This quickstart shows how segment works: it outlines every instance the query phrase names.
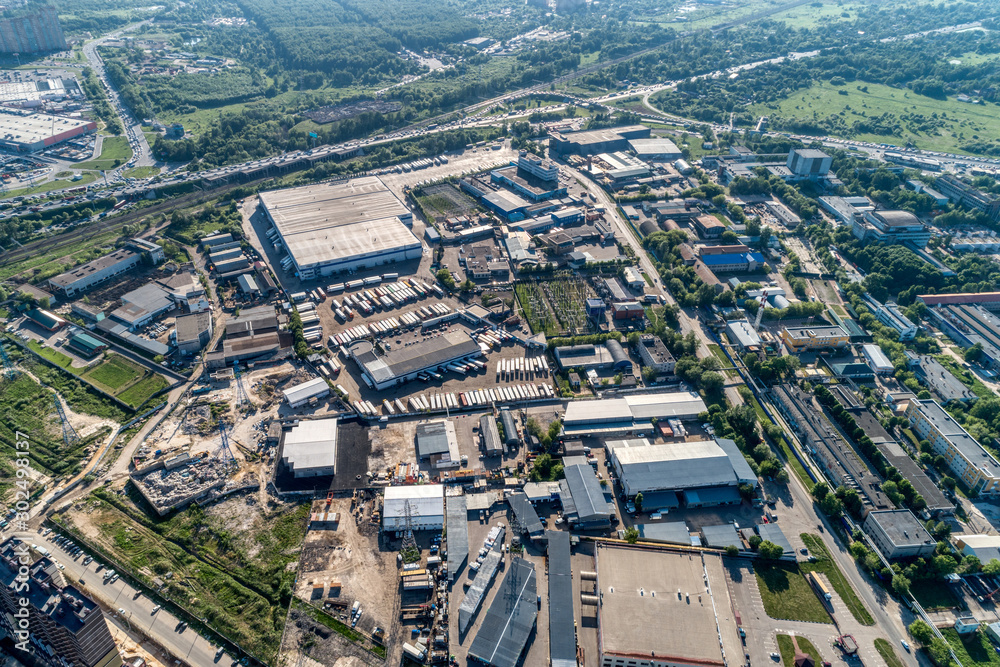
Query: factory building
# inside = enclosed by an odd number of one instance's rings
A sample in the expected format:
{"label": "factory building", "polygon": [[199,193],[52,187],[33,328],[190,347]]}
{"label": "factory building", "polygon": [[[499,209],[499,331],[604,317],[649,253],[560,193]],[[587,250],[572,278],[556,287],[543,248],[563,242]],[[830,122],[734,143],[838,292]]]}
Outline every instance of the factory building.
{"label": "factory building", "polygon": [[88,262],[66,272],[49,279],[48,284],[55,290],[61,293],[64,297],[71,298],[99,284],[130,271],[139,265],[141,261],[141,255],[125,248],[121,248],[103,257]]}
{"label": "factory building", "polygon": [[900,336],[899,340],[904,342],[913,340],[918,332],[918,327],[911,321],[899,310],[897,305],[892,303],[883,304],[879,302],[866,293],[865,296],[865,302],[872,310],[873,314],[879,322],[899,332]]}
{"label": "factory building", "polygon": [[554,349],[554,354],[561,368],[580,368],[584,370],[596,370],[611,369],[611,370],[631,373],[634,365],[619,342],[612,339],[602,344],[590,344],[558,347]]}
{"label": "factory building", "polygon": [[925,557],[932,556],[936,550],[937,544],[919,520],[907,509],[870,511],[863,525],[865,531],[885,558],[890,559]]}
{"label": "factory building", "polygon": [[549,140],[549,149],[559,155],[593,155],[618,151],[623,151],[629,149],[629,140],[649,138],[651,134],[650,128],[640,125],[634,125],[608,129],[562,133],[551,133]]}
{"label": "factory building", "polygon": [[983,347],[978,362],[994,371],[1000,369],[1000,319],[995,312],[989,311],[985,306],[962,303],[946,304],[938,305],[929,309],[930,319],[950,338],[963,347],[967,348],[978,344]]}
{"label": "factory building", "polygon": [[725,230],[725,225],[715,217],[710,215],[698,215],[694,220],[694,226],[699,236],[704,239],[711,239],[718,238]]}
{"label": "factory building", "polygon": [[928,440],[935,454],[944,456],[948,467],[966,486],[981,497],[994,498],[1000,495],[1000,463],[934,400],[909,400],[904,413],[920,438]]}
{"label": "factory building", "polygon": [[676,361],[662,340],[657,336],[649,334],[645,334],[640,336],[638,347],[640,358],[645,366],[652,368],[658,374],[668,374],[674,372]]}
{"label": "factory building", "polygon": [[832,157],[819,150],[813,149],[794,149],[789,152],[786,167],[796,176],[801,178],[814,179],[824,178],[829,172],[832,166]]}
{"label": "factory building", "polygon": [[606,398],[590,401],[569,402],[563,420],[563,436],[569,438],[589,436],[639,435],[651,433],[653,429],[652,420],[678,419],[683,420],[695,419],[698,414],[707,410],[705,403],[697,394],[690,392],[674,392],[676,393],[635,394],[620,398]]}
{"label": "factory building", "polygon": [[184,354],[193,354],[204,348],[211,340],[213,334],[212,315],[210,311],[205,311],[179,316],[175,320],[175,343],[179,351]]}
{"label": "factory building", "polygon": [[419,461],[427,461],[435,469],[455,468],[461,466],[461,460],[455,427],[450,420],[441,419],[418,424],[416,428],[416,448]]}
{"label": "factory building", "polygon": [[53,560],[40,556],[17,537],[10,537],[0,544],[0,629],[17,642],[29,642],[35,658],[48,660],[58,657],[56,664],[78,667],[120,667],[123,663],[100,605],[68,582]]}
{"label": "factory building", "polygon": [[735,320],[727,322],[726,331],[729,341],[743,350],[747,350],[759,348],[762,343],[760,336],[754,329],[751,323],[745,320]]}
{"label": "factory building", "polygon": [[616,520],[614,505],[609,499],[610,491],[606,494],[593,468],[584,456],[564,457],[564,466],[565,478],[559,482],[559,494],[563,515],[569,524],[581,530],[606,529]]}
{"label": "factory building", "polygon": [[315,399],[322,398],[330,394],[330,388],[326,380],[319,378],[295,385],[282,391],[284,399],[292,409],[297,408]]}
{"label": "factory building", "polygon": [[409,228],[412,224],[412,214],[378,177],[363,177],[341,182],[316,184],[283,190],[260,193],[260,203],[268,219],[275,225],[280,242],[288,252],[300,280],[309,280],[337,273],[374,267],[420,258],[422,245]]}
{"label": "factory building", "polygon": [[633,139],[628,142],[629,146],[640,159],[648,161],[659,161],[672,162],[683,158],[683,153],[673,141],[663,137],[654,137],[646,139]]}
{"label": "factory building", "polygon": [[695,507],[737,503],[741,501],[738,487],[741,483],[756,486],[757,477],[733,441],[722,439],[661,444],[651,444],[645,439],[606,442],[608,457],[625,494],[630,498],[643,493],[643,511],[650,511],[679,506],[681,495],[687,507]]}
{"label": "factory building", "polygon": [[939,190],[953,202],[981,212],[995,222],[1000,220],[1000,198],[993,194],[984,193],[951,174],[944,174],[936,179],[935,184]]}
{"label": "factory building", "polygon": [[884,244],[900,244],[907,243],[919,248],[924,248],[930,239],[931,233],[928,227],[921,222],[915,215],[906,211],[874,209],[876,210],[865,211],[862,217],[853,219],[852,230],[854,236],[860,240]]}
{"label": "factory building", "polygon": [[739,252],[741,253],[710,254],[701,256],[701,261],[712,271],[716,273],[739,272],[750,272],[755,271],[759,268],[766,265],[764,256],[760,253],[754,252]]}
{"label": "factory building", "polygon": [[444,501],[443,486],[439,484],[428,484],[411,486],[390,486],[385,489],[383,505],[383,530],[388,531],[402,531],[407,529],[407,515],[410,519],[409,527],[413,530],[441,530],[444,525]]}
{"label": "factory building", "polygon": [[281,447],[281,460],[285,467],[296,478],[302,478],[334,475],[336,471],[338,433],[338,418],[307,420],[298,421],[292,428],[283,432]]}
{"label": "factory building", "polygon": [[960,535],[955,538],[956,546],[961,552],[963,556],[974,556],[979,559],[981,563],[985,564],[994,559],[1000,560],[1000,535],[972,534],[967,535]]}
{"label": "factory building", "polygon": [[786,347],[793,353],[799,353],[807,351],[845,348],[849,342],[849,336],[840,326],[817,326],[815,327],[786,327],[782,329],[781,338]]}
{"label": "factory building", "polygon": [[67,140],[96,131],[96,123],[85,119],[64,117],[38,113],[23,115],[8,113],[0,113],[0,147],[10,151],[21,153],[32,153],[46,149]]}
{"label": "factory building", "polygon": [[440,336],[424,339],[408,347],[398,347],[380,356],[371,342],[364,340],[351,344],[348,349],[350,356],[357,364],[365,381],[370,387],[380,390],[399,385],[412,380],[422,373],[444,367],[453,363],[478,357],[482,353],[477,342],[466,333],[461,331],[450,331]]}
{"label": "factory building", "polygon": [[872,344],[866,344],[862,346],[862,353],[871,369],[877,374],[882,375],[892,374],[894,371],[894,367],[890,359],[884,353],[878,345]]}

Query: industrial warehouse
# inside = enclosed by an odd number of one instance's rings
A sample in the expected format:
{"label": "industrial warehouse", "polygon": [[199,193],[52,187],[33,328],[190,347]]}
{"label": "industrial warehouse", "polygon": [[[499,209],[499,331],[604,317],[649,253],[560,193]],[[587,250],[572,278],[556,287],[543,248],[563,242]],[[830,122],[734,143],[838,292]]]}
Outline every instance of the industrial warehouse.
{"label": "industrial warehouse", "polygon": [[409,229],[413,215],[400,200],[376,177],[364,177],[346,181],[305,186],[260,194],[261,207],[278,232],[275,245],[284,246],[291,261],[285,265],[303,280],[419,258],[423,246]]}
{"label": "industrial warehouse", "polygon": [[478,343],[467,334],[461,331],[452,331],[437,337],[426,339],[407,348],[398,348],[381,356],[376,353],[374,345],[370,341],[362,340],[350,346],[349,353],[363,373],[363,378],[373,388],[382,390],[414,379],[420,374],[428,370],[444,367],[454,362],[478,356],[482,353]]}
{"label": "industrial warehouse", "polygon": [[96,131],[97,127],[95,122],[84,119],[63,117],[44,114],[14,115],[7,113],[0,113],[0,147],[21,153],[36,152],[77,136]]}
{"label": "industrial warehouse", "polygon": [[583,402],[571,402],[567,407],[563,423],[563,434],[567,437],[628,435],[639,435],[651,433],[653,429],[653,420],[677,419],[682,420],[695,419],[698,414],[707,410],[705,403],[698,395],[691,392],[678,392],[658,394],[634,394],[626,397]]}

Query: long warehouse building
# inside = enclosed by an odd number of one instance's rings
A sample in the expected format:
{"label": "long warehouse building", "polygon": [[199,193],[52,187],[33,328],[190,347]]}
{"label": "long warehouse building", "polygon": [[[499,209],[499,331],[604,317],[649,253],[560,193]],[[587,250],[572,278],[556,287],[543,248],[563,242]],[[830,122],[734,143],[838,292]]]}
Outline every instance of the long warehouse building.
{"label": "long warehouse building", "polygon": [[568,437],[629,435],[638,436],[653,433],[653,419],[660,420],[672,419],[689,420],[708,409],[703,400],[692,392],[677,392],[675,393],[639,394],[618,398],[571,402],[568,406],[563,421],[563,436]]}
{"label": "long warehouse building", "polygon": [[261,193],[260,202],[267,217],[275,226],[281,243],[287,250],[299,278],[304,280],[419,258],[422,252],[422,245],[409,228],[412,223],[412,214],[378,177],[363,177],[335,183],[326,183]]}
{"label": "long warehouse building", "polygon": [[399,347],[380,356],[370,341],[362,340],[350,345],[348,351],[362,372],[363,378],[370,387],[380,390],[399,385],[416,378],[420,374],[426,371],[441,368],[458,361],[471,359],[482,354],[479,344],[466,333],[459,331],[451,331],[437,337],[424,339],[408,347]]}

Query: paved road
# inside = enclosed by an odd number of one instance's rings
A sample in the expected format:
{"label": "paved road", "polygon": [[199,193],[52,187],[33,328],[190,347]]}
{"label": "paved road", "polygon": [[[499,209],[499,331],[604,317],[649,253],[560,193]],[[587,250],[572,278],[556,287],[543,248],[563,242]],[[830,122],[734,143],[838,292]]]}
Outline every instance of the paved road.
{"label": "paved road", "polygon": [[[234,659],[225,653],[216,661],[217,647],[190,628],[180,632],[176,630],[181,620],[164,610],[151,613],[156,603],[144,595],[136,596],[137,590],[121,579],[112,584],[104,583],[103,571],[98,572],[96,559],[87,566],[82,563],[82,555],[74,559],[49,540],[36,532],[17,533],[22,540],[47,548],[56,561],[65,566],[64,575],[101,603],[108,615],[115,617],[120,626],[139,629],[170,652],[176,658],[194,667],[230,666]],[[118,609],[124,609],[124,614],[119,614]],[[78,584],[80,579],[85,583]]]}

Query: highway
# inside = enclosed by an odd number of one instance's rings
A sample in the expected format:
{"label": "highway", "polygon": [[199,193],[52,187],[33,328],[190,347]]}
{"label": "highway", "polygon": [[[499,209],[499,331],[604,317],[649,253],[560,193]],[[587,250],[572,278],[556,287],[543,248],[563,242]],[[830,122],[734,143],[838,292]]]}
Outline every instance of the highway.
{"label": "highway", "polygon": [[138,591],[121,579],[109,584],[104,578],[105,568],[95,560],[87,566],[83,565],[84,553],[74,558],[53,543],[54,533],[44,536],[36,532],[14,533],[26,542],[47,548],[54,560],[64,566],[64,576],[101,604],[106,614],[117,624],[126,629],[137,629],[154,640],[178,659],[193,667],[208,667],[215,665],[230,667],[235,660],[226,653],[216,658],[218,648],[192,629],[178,630],[181,620],[164,609],[152,613],[156,603],[145,595],[137,595]]}

